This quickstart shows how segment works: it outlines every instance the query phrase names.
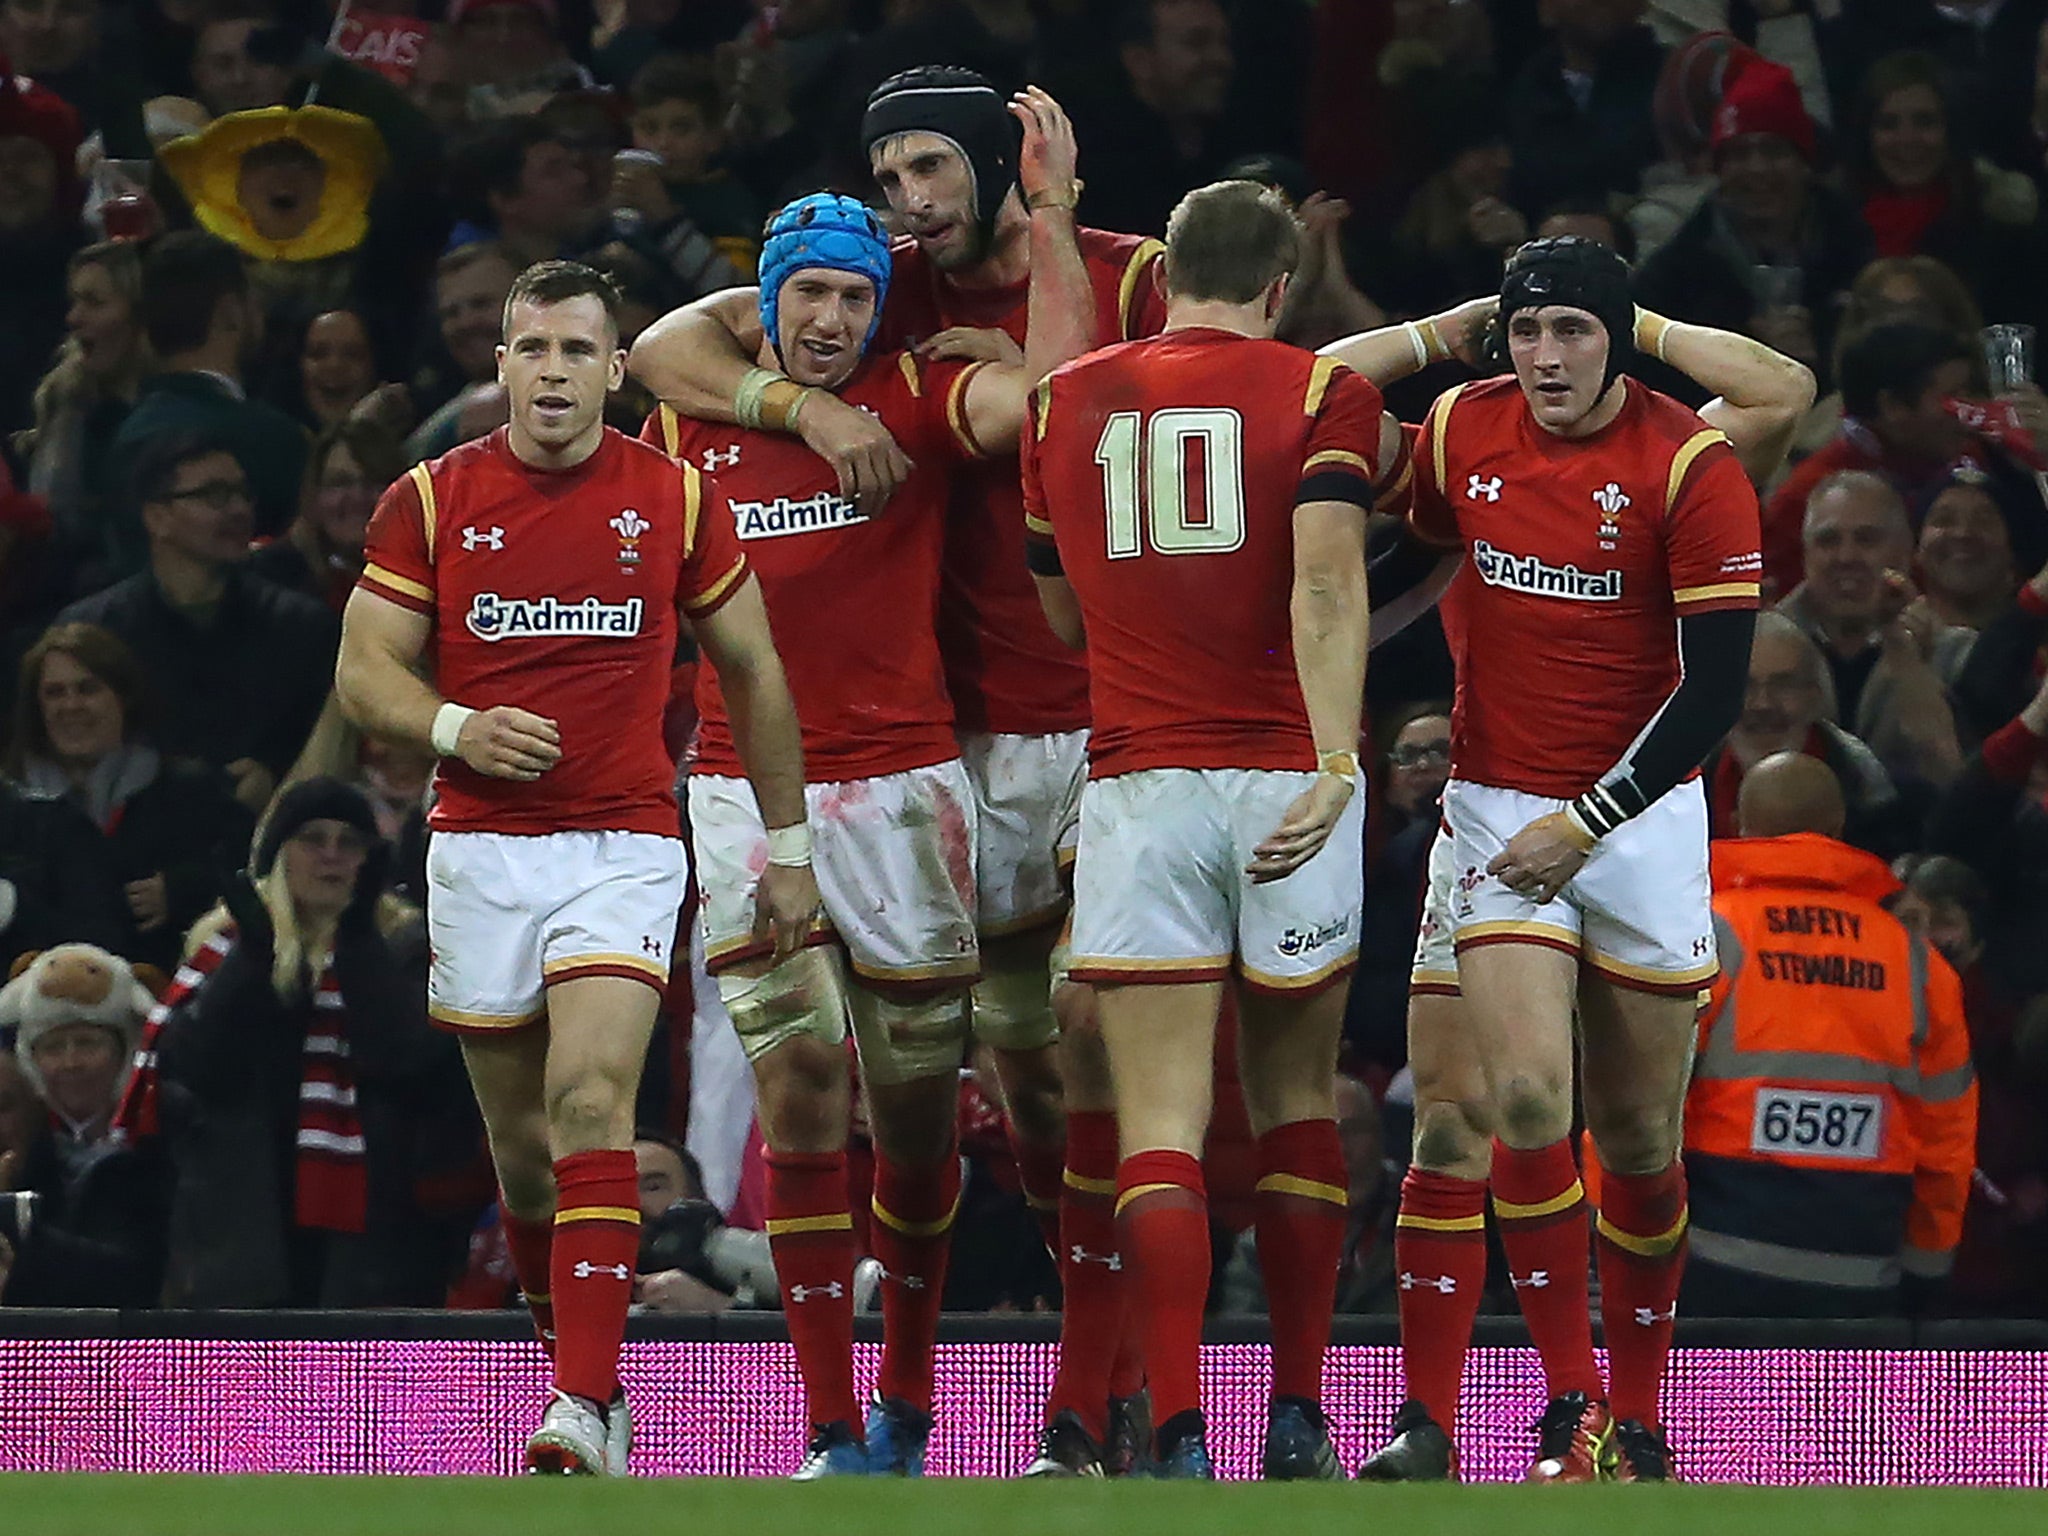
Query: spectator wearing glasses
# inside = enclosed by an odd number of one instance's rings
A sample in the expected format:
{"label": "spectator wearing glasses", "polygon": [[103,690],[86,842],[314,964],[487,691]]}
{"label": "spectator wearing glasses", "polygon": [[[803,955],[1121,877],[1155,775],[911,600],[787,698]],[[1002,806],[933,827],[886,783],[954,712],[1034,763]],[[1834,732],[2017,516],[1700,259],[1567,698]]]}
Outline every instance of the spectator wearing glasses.
{"label": "spectator wearing glasses", "polygon": [[162,751],[223,767],[235,782],[235,797],[252,811],[260,811],[313,728],[331,683],[339,635],[335,615],[318,602],[252,576],[244,569],[253,519],[248,479],[226,439],[182,434],[146,443],[135,466],[136,504],[149,541],[147,569],[65,609],[59,621],[97,624],[123,640],[137,659],[163,714],[156,744]]}
{"label": "spectator wearing glasses", "polygon": [[426,945],[418,911],[383,892],[387,853],[364,797],[338,780],[316,777],[283,794],[261,835],[253,864],[193,932],[185,967],[144,1036],[142,1072],[157,1079],[132,1096],[140,1130],[157,1118],[176,1168],[165,1301],[173,1306],[437,1306],[462,1255],[467,1220],[437,1221],[413,1195],[418,1179],[439,1167],[437,1131],[451,1153],[475,1122],[465,1111],[457,1045],[425,1020]]}
{"label": "spectator wearing glasses", "polygon": [[[146,336],[159,362],[159,371],[143,382],[136,405],[117,434],[111,458],[116,465],[131,462],[153,438],[203,431],[220,442],[237,462],[253,500],[247,510],[254,532],[267,536],[282,532],[295,511],[306,454],[307,434],[297,422],[276,407],[249,397],[244,380],[262,339],[262,313],[239,254],[225,242],[192,230],[161,236],[143,266],[141,309]],[[112,575],[125,577],[139,569],[154,539],[130,517],[114,519],[107,530]]]}

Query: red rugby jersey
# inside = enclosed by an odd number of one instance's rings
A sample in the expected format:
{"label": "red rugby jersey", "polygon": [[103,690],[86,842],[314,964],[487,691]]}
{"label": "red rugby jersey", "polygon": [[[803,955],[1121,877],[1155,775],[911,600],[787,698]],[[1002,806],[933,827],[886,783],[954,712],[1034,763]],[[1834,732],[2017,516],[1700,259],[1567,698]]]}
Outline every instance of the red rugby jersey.
{"label": "red rugby jersey", "polygon": [[[936,609],[951,467],[977,457],[963,405],[967,383],[981,365],[922,364],[905,352],[872,352],[837,395],[880,418],[917,467],[879,516],[868,518],[840,496],[831,467],[793,436],[680,417],[665,405],[649,418],[642,436],[690,465],[714,468],[762,591],[803,730],[807,777],[813,782],[834,782],[900,772],[958,756],[937,639]],[[736,776],[741,770],[717,676],[707,667],[699,673],[697,701],[702,721],[695,771]]]}
{"label": "red rugby jersey", "polygon": [[1034,426],[1023,456],[1027,534],[1055,545],[1058,562],[1080,601],[1087,633],[1092,712],[1090,775],[1102,778],[1149,767],[1314,769],[1316,756],[1292,652],[1293,516],[1298,500],[1351,499],[1369,507],[1380,435],[1382,400],[1374,386],[1341,364],[1277,342],[1194,327],[1106,349],[1058,369],[1034,396]]}
{"label": "red rugby jersey", "polygon": [[[1088,723],[1086,666],[1047,627],[1025,564],[1017,467],[1007,456],[955,473],[953,517],[948,522],[940,610],[940,636],[948,683],[961,730],[1035,735],[1081,729]],[[1021,346],[1026,334],[1028,282],[1000,288],[961,289],[935,270],[912,239],[893,245],[894,271],[877,345],[906,347],[954,326],[1004,330]],[[1083,228],[1076,232],[1097,302],[1097,346],[1158,333],[1164,326],[1164,301],[1154,277],[1164,248],[1159,241]]]}
{"label": "red rugby jersey", "polygon": [[1464,780],[1565,800],[1583,792],[1620,760],[1675,690],[1679,677],[1676,619],[1686,613],[1757,606],[1761,563],[1757,498],[1725,438],[1676,401],[1632,382],[1617,419],[1588,438],[1562,439],[1537,425],[1513,376],[1459,386],[1438,398],[1426,418],[1416,456],[1414,526],[1423,537],[1467,551],[1450,620],[1458,678],[1453,734],[1453,775]]}
{"label": "red rugby jersey", "polygon": [[569,470],[536,469],[515,457],[503,427],[399,478],[383,495],[368,528],[363,589],[435,620],[431,657],[441,694],[474,709],[512,705],[558,721],[563,757],[533,783],[486,777],[452,756],[440,761],[431,825],[437,829],[532,834],[575,828],[679,834],[672,765],[663,742],[663,716],[678,637],[678,609],[696,619],[712,613],[741,586],[748,569],[724,498],[710,478],[608,428],[593,456]]}

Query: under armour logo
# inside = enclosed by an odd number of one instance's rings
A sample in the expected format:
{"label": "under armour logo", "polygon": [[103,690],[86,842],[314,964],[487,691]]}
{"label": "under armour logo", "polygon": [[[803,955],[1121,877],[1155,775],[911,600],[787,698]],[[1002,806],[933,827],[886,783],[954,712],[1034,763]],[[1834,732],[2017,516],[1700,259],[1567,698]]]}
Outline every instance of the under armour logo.
{"label": "under armour logo", "polygon": [[845,1289],[841,1282],[834,1281],[824,1285],[814,1286],[797,1285],[790,1287],[789,1296],[792,1301],[801,1304],[815,1297],[821,1297],[837,1300],[845,1294]]}
{"label": "under armour logo", "polygon": [[1499,501],[1503,482],[1499,476],[1483,479],[1476,473],[1469,476],[1467,494],[1468,499],[1483,499],[1490,503]]}
{"label": "under armour logo", "polygon": [[715,471],[723,467],[736,466],[740,460],[741,448],[739,444],[733,443],[723,450],[715,448],[706,448],[703,453],[703,466],[706,471]]}
{"label": "under armour logo", "polygon": [[571,1271],[577,1279],[587,1279],[602,1275],[621,1280],[629,1279],[631,1272],[627,1265],[594,1265],[586,1261],[579,1261]]}
{"label": "under armour logo", "polygon": [[1421,1288],[1433,1289],[1444,1295],[1454,1294],[1457,1289],[1457,1281],[1455,1276],[1422,1277],[1409,1272],[1403,1272],[1399,1277],[1400,1288],[1405,1291]]}
{"label": "under armour logo", "polygon": [[494,551],[501,551],[504,546],[505,530],[501,527],[492,527],[486,530],[470,526],[462,529],[463,546],[466,551],[473,551],[481,547],[487,547]]}
{"label": "under armour logo", "polygon": [[644,953],[660,958],[663,952],[663,944],[661,940],[652,936],[643,936],[642,944]]}
{"label": "under armour logo", "polygon": [[1103,1265],[1113,1272],[1120,1272],[1122,1268],[1120,1252],[1101,1254],[1089,1252],[1081,1245],[1077,1244],[1070,1247],[1070,1261],[1074,1263],[1095,1263]]}
{"label": "under armour logo", "polygon": [[1511,1284],[1514,1289],[1533,1288],[1545,1288],[1551,1283],[1547,1270],[1538,1269],[1524,1278],[1510,1273]]}
{"label": "under armour logo", "polygon": [[1608,482],[1604,487],[1592,493],[1592,498],[1598,507],[1610,518],[1617,516],[1620,511],[1633,503],[1616,482]]}
{"label": "under armour logo", "polygon": [[1648,1307],[1639,1307],[1634,1310],[1634,1321],[1640,1326],[1649,1327],[1661,1322],[1674,1321],[1677,1315],[1677,1307],[1675,1303],[1668,1309],[1660,1312]]}

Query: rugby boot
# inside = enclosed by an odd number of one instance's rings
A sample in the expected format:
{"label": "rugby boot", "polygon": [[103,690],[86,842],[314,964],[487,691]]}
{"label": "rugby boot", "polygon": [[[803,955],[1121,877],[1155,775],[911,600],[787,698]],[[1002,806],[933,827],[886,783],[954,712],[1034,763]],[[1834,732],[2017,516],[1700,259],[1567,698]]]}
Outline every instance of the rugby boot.
{"label": "rugby boot", "polygon": [[1166,1480],[1214,1480],[1215,1474],[1211,1457],[1207,1447],[1205,1422],[1200,1410],[1190,1410],[1176,1416],[1160,1429],[1158,1455],[1143,1475]]}
{"label": "rugby boot", "polygon": [[814,1432],[799,1467],[791,1476],[792,1481],[807,1481],[844,1476],[863,1476],[869,1473],[868,1453],[855,1437],[851,1426],[842,1420],[814,1427]]}
{"label": "rugby boot", "polygon": [[870,1475],[914,1477],[923,1477],[927,1446],[933,1425],[931,1415],[900,1399],[879,1397],[870,1405],[865,1428],[868,1468]]}
{"label": "rugby boot", "polygon": [[1594,1483],[1606,1476],[1613,1463],[1613,1421],[1604,1403],[1593,1402],[1582,1392],[1575,1391],[1551,1400],[1535,1427],[1539,1442],[1537,1456],[1525,1474],[1524,1482],[1544,1484]]}
{"label": "rugby boot", "polygon": [[1108,1407],[1108,1434],[1103,1456],[1104,1473],[1111,1477],[1141,1475],[1148,1465],[1153,1431],[1149,1391],[1141,1387],[1138,1392],[1127,1397],[1111,1397]]}
{"label": "rugby boot", "polygon": [[1036,1459],[1029,1464],[1021,1476],[1028,1478],[1099,1478],[1105,1475],[1101,1451],[1083,1424],[1071,1410],[1062,1410],[1041,1432]]}
{"label": "rugby boot", "polygon": [[609,1431],[604,1412],[588,1400],[556,1391],[544,1414],[542,1425],[530,1438],[523,1456],[526,1472],[536,1475],[579,1475],[600,1476],[608,1474],[607,1446]]}
{"label": "rugby boot", "polygon": [[1612,1481],[1624,1483],[1641,1482],[1678,1481],[1663,1428],[1652,1429],[1634,1418],[1616,1421],[1614,1439],[1614,1458],[1609,1474]]}
{"label": "rugby boot", "polygon": [[606,1467],[609,1476],[629,1477],[629,1459],[632,1440],[632,1422],[630,1409],[622,1389],[607,1406]]}
{"label": "rugby boot", "polygon": [[1329,1436],[1326,1419],[1318,1406],[1300,1397],[1278,1398],[1271,1404],[1262,1461],[1261,1477],[1268,1481],[1321,1480],[1342,1480],[1344,1473]]}
{"label": "rugby boot", "polygon": [[1391,1439],[1360,1466],[1357,1473],[1358,1480],[1388,1482],[1459,1481],[1457,1450],[1447,1432],[1432,1419],[1423,1404],[1413,1399],[1404,1402],[1393,1420]]}

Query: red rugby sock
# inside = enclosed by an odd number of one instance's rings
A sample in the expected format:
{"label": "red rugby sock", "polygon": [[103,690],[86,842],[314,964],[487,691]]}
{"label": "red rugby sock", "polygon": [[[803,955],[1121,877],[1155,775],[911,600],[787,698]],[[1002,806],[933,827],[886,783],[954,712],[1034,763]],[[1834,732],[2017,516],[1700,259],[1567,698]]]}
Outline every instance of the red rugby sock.
{"label": "red rugby sock", "polygon": [[845,1152],[816,1154],[770,1152],[766,1154],[766,1226],[784,1305],[784,1318],[796,1353],[809,1422],[816,1426],[844,1422],[859,1436],[863,1422],[854,1389],[852,1360],[854,1240]]}
{"label": "red rugby sock", "polygon": [[506,1207],[500,1191],[500,1217],[517,1280],[542,1345],[552,1361],[556,1342],[554,1317],[550,1290],[553,1220],[529,1221],[514,1215]]}
{"label": "red rugby sock", "polygon": [[904,1168],[877,1152],[869,1241],[885,1272],[882,1284],[884,1344],[876,1391],[883,1397],[898,1398],[927,1413],[931,1409],[936,1328],[944,1287],[952,1230],[961,1192],[959,1158],[951,1154],[931,1168]]}
{"label": "red rugby sock", "polygon": [[1454,1432],[1462,1375],[1485,1282],[1487,1263],[1484,1214],[1487,1184],[1411,1167],[1403,1181],[1395,1238],[1401,1344],[1407,1397],[1422,1403],[1432,1419],[1448,1433]]}
{"label": "red rugby sock", "polygon": [[1512,1280],[1534,1346],[1541,1357],[1551,1398],[1579,1390],[1597,1402],[1604,1394],[1592,1348],[1589,1294],[1589,1223],[1586,1203],[1569,1141],[1561,1140],[1538,1149],[1520,1150],[1495,1142],[1491,1184],[1493,1205]]}
{"label": "red rugby sock", "polygon": [[1107,1402],[1124,1320],[1126,1267],[1118,1249],[1116,1209],[1117,1129],[1114,1113],[1095,1111],[1070,1111],[1060,1211],[1059,1263],[1063,1292],[1058,1368],[1046,1408],[1047,1422],[1063,1410],[1074,1413],[1100,1445],[1107,1433]]}
{"label": "red rugby sock", "polygon": [[1660,1425],[1659,1399],[1669,1357],[1686,1251],[1687,1213],[1685,1174],[1682,1163],[1676,1160],[1665,1169],[1652,1175],[1623,1175],[1602,1171],[1596,1250],[1601,1282],[1604,1330],[1608,1353],[1611,1410],[1617,1418],[1635,1419],[1653,1428]]}
{"label": "red rugby sock", "polygon": [[1178,1150],[1148,1149],[1123,1158],[1118,1171],[1119,1248],[1133,1266],[1134,1303],[1138,1311],[1155,1424],[1163,1424],[1181,1413],[1200,1408],[1199,1349],[1211,1268],[1206,1189],[1201,1164],[1196,1158]]}
{"label": "red rugby sock", "polygon": [[1008,1132],[1009,1145],[1018,1171],[1021,1188],[1027,1204],[1038,1223],[1049,1253],[1058,1261],[1061,1243],[1061,1209],[1066,1150],[1060,1143],[1029,1140],[1019,1137],[1013,1125]]}
{"label": "red rugby sock", "polygon": [[1280,1124],[1257,1139],[1259,1176],[1254,1199],[1256,1240],[1271,1322],[1273,1395],[1321,1402],[1323,1361],[1328,1344],[1348,1211],[1348,1177],[1335,1121],[1316,1119]]}
{"label": "red rugby sock", "polygon": [[638,1252],[640,1220],[636,1163],[630,1150],[592,1150],[560,1158],[553,1164],[558,1193],[551,1256],[551,1286],[557,1333],[554,1384],[558,1390],[606,1405],[618,1391],[617,1367]]}

